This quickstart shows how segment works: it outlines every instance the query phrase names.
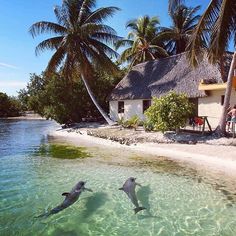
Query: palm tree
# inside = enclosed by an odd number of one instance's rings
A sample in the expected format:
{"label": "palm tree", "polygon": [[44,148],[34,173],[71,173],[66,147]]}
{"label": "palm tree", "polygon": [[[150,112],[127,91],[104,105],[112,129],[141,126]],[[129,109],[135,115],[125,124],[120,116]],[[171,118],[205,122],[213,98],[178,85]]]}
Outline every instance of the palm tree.
{"label": "palm tree", "polygon": [[126,61],[130,63],[130,69],[134,65],[143,62],[153,60],[157,58],[163,57],[168,55],[164,48],[163,49],[164,44],[159,40],[158,35],[158,29],[157,25],[160,23],[157,17],[144,16],[137,19],[127,22],[126,27],[127,28],[131,29],[127,37],[122,39],[118,41],[116,45],[117,49],[123,46],[129,46],[121,54],[120,58],[120,62],[126,62]]}
{"label": "palm tree", "polygon": [[103,24],[104,20],[113,15],[119,9],[116,7],[106,7],[95,9],[96,0],[63,0],[62,6],[57,6],[53,9],[58,23],[43,21],[35,23],[31,26],[29,31],[33,37],[45,33],[52,34],[56,37],[51,37],[38,44],[35,51],[36,55],[46,50],[53,50],[55,51],[48,64],[46,70],[47,73],[51,73],[60,70],[68,79],[72,79],[72,77],[81,78],[92,100],[102,115],[109,124],[115,123],[110,119],[97,102],[89,86],[88,80],[92,78],[93,72],[98,68],[103,70],[109,73],[113,73],[117,72],[117,67],[111,60],[112,57],[117,57],[118,55],[109,45],[114,44],[120,37],[117,36],[115,30],[107,25]]}
{"label": "palm tree", "polygon": [[169,0],[168,3],[168,10],[170,15],[170,12],[174,12],[177,7],[181,5],[184,5],[185,1],[183,0]]}
{"label": "palm tree", "polygon": [[[208,55],[209,60],[214,63],[221,59],[227,49],[229,44],[231,40],[234,40],[234,47],[236,47],[236,0],[211,0],[206,10],[200,19],[198,24],[191,37],[191,40],[189,46],[190,53],[189,55],[191,63],[195,66],[198,62],[198,56],[201,55],[205,48],[207,49]],[[228,105],[230,102],[234,72],[236,65],[236,50],[233,55],[231,64],[227,80],[227,87],[225,93],[225,98],[223,106],[222,113],[218,126],[216,130],[220,135],[225,135],[226,118]]]}
{"label": "palm tree", "polygon": [[166,42],[166,49],[169,53],[170,54],[177,54],[181,53],[185,51],[190,37],[200,17],[200,15],[195,15],[196,13],[200,8],[200,6],[195,7],[193,8],[187,7],[184,5],[180,5],[178,2],[177,5],[173,5],[170,7],[169,14],[171,18],[172,22],[172,26],[169,28],[165,27],[161,27],[161,31],[162,31],[159,36],[163,40]]}

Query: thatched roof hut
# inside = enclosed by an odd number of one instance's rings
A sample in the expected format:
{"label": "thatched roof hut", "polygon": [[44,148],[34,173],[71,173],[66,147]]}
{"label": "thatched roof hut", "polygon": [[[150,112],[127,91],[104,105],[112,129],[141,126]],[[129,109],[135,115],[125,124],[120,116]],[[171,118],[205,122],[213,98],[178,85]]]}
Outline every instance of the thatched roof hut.
{"label": "thatched roof hut", "polygon": [[172,90],[178,93],[185,93],[190,98],[196,98],[203,97],[207,95],[205,91],[199,91],[198,88],[199,84],[202,80],[207,81],[214,81],[214,83],[222,83],[226,81],[230,63],[232,56],[228,53],[225,57],[224,64],[221,71],[219,64],[210,64],[205,57],[203,59],[197,68],[191,67],[187,58],[186,53],[176,55],[161,59],[143,63],[135,66],[132,69],[117,85],[113,90],[110,96],[109,100],[119,100],[142,99],[150,99],[153,97],[159,97],[167,93]]}

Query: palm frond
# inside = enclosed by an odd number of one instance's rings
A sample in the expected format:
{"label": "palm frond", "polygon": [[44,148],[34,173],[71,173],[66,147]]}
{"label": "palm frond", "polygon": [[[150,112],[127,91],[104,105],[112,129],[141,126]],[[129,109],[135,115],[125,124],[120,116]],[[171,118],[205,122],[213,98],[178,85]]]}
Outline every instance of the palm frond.
{"label": "palm frond", "polygon": [[189,43],[187,47],[188,53],[188,55],[190,62],[193,66],[197,66],[198,62],[198,56],[202,57],[201,56],[204,48],[206,48],[209,43],[210,39],[210,31],[212,30],[214,23],[217,19],[219,13],[221,0],[212,0],[208,6],[206,10],[201,17],[198,24],[195,29],[190,38]]}
{"label": "palm frond", "polygon": [[67,16],[68,17],[66,10],[63,7],[59,6],[55,6],[54,9],[54,13],[56,17],[58,23],[63,26],[65,27],[69,27],[68,20]]}
{"label": "palm frond", "polygon": [[112,45],[116,45],[116,44],[120,39],[121,41],[121,37],[118,36],[113,34],[101,32],[97,32],[97,33],[91,35],[91,38],[95,39],[101,42],[105,42],[107,44]]}
{"label": "palm frond", "polygon": [[117,52],[105,44],[100,41],[98,41],[94,39],[90,38],[88,41],[90,46],[91,44],[93,48],[100,52],[102,51],[107,55],[112,58],[116,58],[120,55]]}
{"label": "palm frond", "polygon": [[154,42],[158,40],[161,41],[166,41],[170,40],[174,41],[177,40],[179,35],[178,34],[174,28],[174,30],[169,28],[170,29],[166,28],[165,30],[161,32],[154,38],[153,38],[152,42]]}
{"label": "palm frond", "polygon": [[168,10],[169,14],[171,14],[175,11],[177,7],[184,4],[186,2],[183,0],[169,0],[168,5]]}
{"label": "palm frond", "polygon": [[209,45],[210,45],[209,50],[209,58],[211,62],[216,62],[223,54],[228,48],[232,33],[235,32],[236,27],[235,24],[236,3],[234,1],[224,0],[223,0],[219,12],[219,16],[216,21],[214,26],[212,32]]}
{"label": "palm frond", "polygon": [[63,37],[59,36],[60,37],[55,37],[47,39],[39,43],[36,47],[35,52],[35,53],[37,57],[40,53],[45,51],[46,50],[55,50],[59,47],[63,40]]}
{"label": "palm frond", "polygon": [[34,39],[34,37],[44,33],[55,34],[65,35],[67,31],[68,30],[64,27],[56,23],[50,22],[42,21],[34,24],[30,27],[29,32],[32,36]]}
{"label": "palm frond", "polygon": [[80,7],[73,10],[72,12],[73,14],[71,16],[72,19],[78,19],[77,21],[80,25],[83,24],[88,15],[91,13],[93,6],[94,8],[96,4],[96,0],[81,0],[80,3],[81,1],[81,5]]}
{"label": "palm frond", "polygon": [[129,28],[135,31],[138,31],[137,20],[138,19],[131,19],[133,20],[129,20],[126,24],[126,28]]}
{"label": "palm frond", "polygon": [[47,74],[48,73],[51,73],[57,71],[58,67],[59,68],[63,61],[65,57],[66,53],[65,49],[63,47],[59,47],[61,48],[58,48],[56,52],[53,55],[50,60],[46,69]]}
{"label": "palm frond", "polygon": [[88,35],[92,35],[96,33],[105,33],[113,35],[115,35],[117,34],[115,30],[111,27],[107,25],[103,24],[91,23],[85,23],[87,24],[83,24],[80,28],[80,35],[83,36],[87,37]]}
{"label": "palm frond", "polygon": [[119,59],[118,60],[120,63],[129,62],[131,61],[133,56],[133,52],[132,47],[125,49],[121,54]]}
{"label": "palm frond", "polygon": [[115,45],[115,48],[116,50],[120,48],[121,47],[132,47],[133,43],[133,40],[125,39],[124,38],[122,39],[117,41]]}
{"label": "palm frond", "polygon": [[[105,52],[104,53],[103,47],[98,47],[98,44],[95,48],[91,43],[88,47],[84,48],[84,53],[85,53],[87,58],[93,63],[95,67],[101,68],[108,73],[109,73],[113,74],[118,72],[118,68],[115,64]],[[99,45],[101,46],[101,44]]]}
{"label": "palm frond", "polygon": [[149,49],[154,55],[157,54],[158,54],[158,57],[165,57],[169,56],[169,55],[166,50],[162,47],[155,45],[150,45]]}
{"label": "palm frond", "polygon": [[200,15],[197,15],[195,16],[184,23],[184,27],[186,31],[188,31],[194,29],[199,21],[201,17]]}
{"label": "palm frond", "polygon": [[89,23],[101,23],[109,17],[112,17],[116,12],[120,10],[120,8],[116,7],[102,7],[104,8],[100,8],[93,12],[85,19],[84,24]]}

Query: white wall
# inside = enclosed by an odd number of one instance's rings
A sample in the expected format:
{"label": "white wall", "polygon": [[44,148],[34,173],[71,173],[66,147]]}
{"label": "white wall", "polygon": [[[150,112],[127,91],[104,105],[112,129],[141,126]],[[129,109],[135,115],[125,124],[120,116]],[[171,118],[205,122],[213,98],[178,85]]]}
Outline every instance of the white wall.
{"label": "white wall", "polygon": [[[212,128],[216,128],[219,122],[222,110],[221,100],[221,96],[225,94],[225,91],[223,90],[219,90],[217,91],[209,91],[209,96],[203,98],[199,98],[198,101],[199,105],[198,106],[198,112],[199,116],[208,116],[208,118],[209,122],[212,127]],[[232,90],[231,99],[230,105],[232,106],[236,104],[236,91],[234,90]]]}
{"label": "white wall", "polygon": [[112,120],[116,121],[122,118],[122,117],[126,120],[131,118],[132,116],[136,115],[141,119],[143,120],[145,118],[143,112],[143,100],[124,100],[124,113],[119,113],[118,115],[118,101],[111,101],[109,102],[110,112],[110,116]]}
{"label": "white wall", "polygon": [[[198,99],[198,115],[201,116],[208,116],[208,120],[212,128],[216,128],[219,122],[222,110],[221,100],[221,96],[226,92],[222,90],[215,91],[209,91],[209,93],[207,97],[201,98]],[[138,115],[141,120],[145,119],[145,117],[143,113],[143,100],[139,99],[141,100],[124,100],[124,113],[122,113],[118,114],[118,101],[111,101],[109,102],[110,110],[110,116],[115,122],[123,117],[125,120],[130,118],[135,115]],[[230,105],[232,106],[236,104],[236,91],[232,89],[231,100]]]}

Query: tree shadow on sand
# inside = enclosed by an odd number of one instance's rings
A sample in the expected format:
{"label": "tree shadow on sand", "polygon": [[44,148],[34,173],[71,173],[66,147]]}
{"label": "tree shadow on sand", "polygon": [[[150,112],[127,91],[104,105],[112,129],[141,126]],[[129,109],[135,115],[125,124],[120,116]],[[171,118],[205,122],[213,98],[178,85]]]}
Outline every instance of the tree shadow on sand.
{"label": "tree shadow on sand", "polygon": [[139,215],[138,216],[139,219],[154,218],[160,218],[162,217],[152,215],[150,211],[151,209],[150,200],[150,196],[152,193],[152,191],[149,185],[145,186],[143,186],[138,189],[137,194],[141,207],[142,206],[146,208],[147,209],[141,212],[145,213],[144,212],[147,214]]}
{"label": "tree shadow on sand", "polygon": [[83,211],[81,215],[82,215],[83,218],[87,218],[95,212],[102,206],[105,204],[108,199],[108,195],[106,193],[102,192],[99,192],[95,193],[91,196],[85,199],[88,201],[85,204],[86,210]]}

